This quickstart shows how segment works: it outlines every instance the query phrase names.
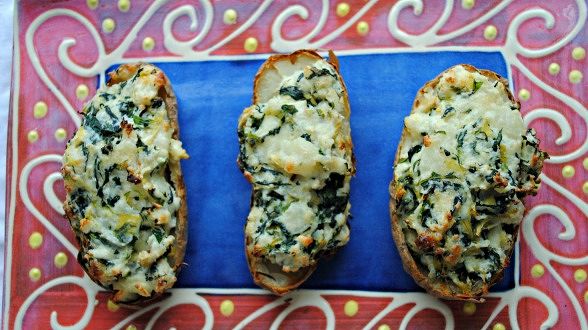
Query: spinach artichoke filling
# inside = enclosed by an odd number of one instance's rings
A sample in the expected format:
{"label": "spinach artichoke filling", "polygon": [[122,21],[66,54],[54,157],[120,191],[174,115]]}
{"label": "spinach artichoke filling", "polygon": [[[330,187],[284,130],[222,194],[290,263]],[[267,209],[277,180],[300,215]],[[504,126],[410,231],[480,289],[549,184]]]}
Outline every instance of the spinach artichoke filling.
{"label": "spinach artichoke filling", "polygon": [[501,81],[489,78],[475,71],[471,72],[460,65],[445,72],[437,84],[427,87],[417,95],[414,112],[405,120],[406,133],[395,170],[395,191],[391,192],[396,203],[396,212],[407,243],[414,260],[427,271],[429,278],[452,284],[463,291],[470,291],[478,284],[488,284],[507,263],[524,210],[522,198],[537,191],[540,181],[538,177],[547,154],[541,151],[533,130],[525,128],[516,102],[509,100],[505,85]]}
{"label": "spinach artichoke filling", "polygon": [[277,95],[266,102],[253,105],[245,110],[238,132],[240,151],[238,161],[241,169],[253,184],[252,206],[246,227],[250,253],[282,267],[284,272],[293,272],[316,263],[320,257],[347,243],[350,234],[346,221],[349,211],[349,182],[354,169],[352,161],[351,143],[346,96],[335,69],[323,59],[303,69],[294,72],[282,81]]}
{"label": "spinach artichoke filling", "polygon": [[162,292],[176,281],[174,264],[169,254],[177,239],[176,230],[181,201],[176,191],[176,184],[172,178],[172,170],[179,168],[179,159],[188,157],[178,140],[172,137],[174,130],[170,125],[166,105],[158,93],[164,81],[161,72],[149,65],[143,65],[129,80],[99,89],[95,97],[84,106],[82,124],[68,144],[65,152],[63,173],[67,192],[65,210],[81,247],[78,259],[89,274],[103,286],[117,291],[115,299],[119,301],[130,301],[142,296],[149,297],[154,292]]}

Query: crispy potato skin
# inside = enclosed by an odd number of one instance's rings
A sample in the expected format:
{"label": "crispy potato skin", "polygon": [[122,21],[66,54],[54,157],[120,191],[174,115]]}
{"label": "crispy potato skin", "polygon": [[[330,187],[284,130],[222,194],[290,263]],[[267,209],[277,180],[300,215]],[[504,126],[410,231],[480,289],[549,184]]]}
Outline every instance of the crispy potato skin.
{"label": "crispy potato skin", "polygon": [[[410,274],[417,284],[423,288],[429,293],[437,297],[450,300],[459,300],[477,302],[481,302],[485,301],[484,296],[487,294],[490,287],[502,279],[505,268],[506,268],[514,250],[514,245],[505,253],[508,257],[505,262],[500,271],[495,274],[487,284],[483,285],[478,285],[477,288],[468,292],[463,292],[455,286],[442,281],[435,281],[430,279],[427,275],[427,270],[417,264],[410,251],[401,228],[399,219],[396,212],[396,200],[395,196],[396,192],[395,180],[393,179],[389,186],[390,198],[389,208],[392,227],[392,234],[404,267],[405,271]],[[508,87],[508,81],[502,77],[491,71],[485,70],[479,70],[472,66],[465,64],[460,64],[471,72],[477,71],[483,75],[501,82],[506,87]],[[444,72],[426,84],[419,90],[418,94],[422,94],[427,87],[433,88],[438,84]],[[506,88],[509,99],[520,107],[519,101],[515,99],[510,90]],[[513,237],[513,242],[516,242],[520,226],[516,225],[514,230]],[[405,139],[405,134],[403,133],[399,142],[399,146],[403,144]],[[395,167],[399,157],[400,148],[398,148],[395,158]],[[416,98],[413,104],[413,110],[418,106]]]}
{"label": "crispy potato skin", "polygon": [[[248,235],[245,235],[245,249],[249,269],[256,284],[268,290],[277,295],[284,295],[300,286],[315,270],[317,266],[316,264],[301,269],[295,272],[284,273],[280,267],[266,262],[261,258],[254,256],[247,247],[250,244]],[[284,61],[289,61],[293,64],[297,62],[299,58],[305,57],[320,60],[324,58],[313,50],[302,49],[289,54],[274,55],[269,57],[263,64],[256,74],[254,81],[253,105],[261,100],[257,91],[259,87],[261,78],[267,71],[272,69],[277,62]],[[333,52],[329,50],[329,58],[327,62],[332,65],[340,75],[337,58]],[[245,123],[250,113],[244,112],[239,119],[238,126],[242,127]],[[345,116],[349,119],[350,109],[348,99],[345,97]],[[246,179],[250,182],[252,181],[252,175],[239,164]],[[344,146],[352,151],[353,147],[350,137]],[[339,80],[346,94],[347,90],[344,82],[339,75]],[[351,157],[353,166],[352,173],[355,174],[355,158]],[[253,206],[253,195],[252,193],[250,206]],[[331,255],[337,251],[331,251]]]}
{"label": "crispy potato skin", "polygon": [[[176,192],[181,201],[181,205],[178,211],[176,230],[175,235],[176,239],[174,244],[171,248],[169,256],[174,259],[171,265],[176,275],[177,275],[183,264],[187,241],[187,212],[186,191],[180,164],[176,164],[170,163],[171,174],[171,178],[176,188]],[[169,80],[165,74],[157,67],[158,82],[159,81],[161,85],[159,89],[158,94],[165,102],[169,120],[169,124],[173,129],[172,137],[179,140],[179,129],[177,101]],[[107,87],[120,83],[129,79],[147,63],[131,63],[121,65],[115,70],[108,73],[110,79],[107,83]],[[78,261],[82,266],[88,275],[96,284],[100,285],[99,278],[103,275],[100,269],[91,264],[89,270],[83,267],[84,263],[81,259],[83,258],[83,252],[81,248],[78,254]],[[150,297],[141,297],[137,300],[124,302],[124,305],[141,305],[158,299],[166,293],[158,293],[154,292]],[[65,202],[64,204],[65,218],[69,220],[74,219],[74,213]],[[80,246],[86,246],[90,243],[81,241],[78,235],[75,236]],[[66,185],[65,188],[67,194],[71,193],[71,187]],[[113,298],[116,303],[116,292],[113,292]],[[65,175],[65,169],[62,167],[62,174]]]}

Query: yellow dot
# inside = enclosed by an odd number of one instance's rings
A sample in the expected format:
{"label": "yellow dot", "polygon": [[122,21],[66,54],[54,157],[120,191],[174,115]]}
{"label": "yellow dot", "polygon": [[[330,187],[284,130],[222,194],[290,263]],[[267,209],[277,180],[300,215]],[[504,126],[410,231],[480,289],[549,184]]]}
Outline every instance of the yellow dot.
{"label": "yellow dot", "polygon": [[119,307],[117,304],[112,301],[113,300],[108,299],[107,305],[107,309],[111,312],[115,312],[118,311]]}
{"label": "yellow dot", "polygon": [[40,102],[35,103],[33,110],[34,117],[38,119],[45,117],[48,111],[48,107],[46,103],[42,101],[38,101]]}
{"label": "yellow dot", "polygon": [[500,323],[496,323],[492,328],[492,330],[506,330],[506,328],[504,324]]}
{"label": "yellow dot", "polygon": [[584,182],[584,183],[582,187],[582,191],[583,189],[584,194],[588,195],[588,181]]}
{"label": "yellow dot", "polygon": [[462,7],[465,9],[472,9],[475,4],[475,0],[462,0]]}
{"label": "yellow dot", "polygon": [[584,300],[587,304],[588,302],[588,289],[584,294]]}
{"label": "yellow dot", "polygon": [[236,10],[232,9],[226,9],[223,15],[223,22],[228,25],[231,25],[236,24],[238,16]]}
{"label": "yellow dot", "polygon": [[67,265],[68,261],[68,259],[67,255],[63,252],[59,252],[55,255],[54,259],[54,263],[57,268],[62,268]]}
{"label": "yellow dot", "polygon": [[108,33],[109,33],[113,32],[116,26],[116,25],[115,21],[111,18],[107,18],[103,20],[102,24],[102,28],[103,32]]}
{"label": "yellow dot", "polygon": [[119,0],[118,3],[118,9],[122,12],[126,12],[130,10],[131,4],[130,0]]}
{"label": "yellow dot", "polygon": [[357,25],[356,29],[358,34],[362,36],[364,36],[368,34],[369,32],[369,25],[368,23],[364,21],[360,21]]}
{"label": "yellow dot", "polygon": [[91,9],[96,9],[98,7],[99,3],[99,1],[97,0],[87,0],[86,2],[88,7]]}
{"label": "yellow dot", "polygon": [[585,158],[583,161],[583,165],[584,169],[588,170],[588,158]]}
{"label": "yellow dot", "polygon": [[344,17],[349,13],[350,9],[350,8],[349,4],[342,2],[338,4],[336,8],[336,15],[340,17]]}
{"label": "yellow dot", "polygon": [[569,74],[569,81],[574,84],[580,83],[581,82],[583,78],[583,74],[578,70],[571,70]]}
{"label": "yellow dot", "polygon": [[233,314],[234,310],[234,303],[230,300],[225,300],[221,302],[220,309],[221,314],[225,316],[229,316]]}
{"label": "yellow dot", "polygon": [[585,282],[588,276],[587,272],[583,269],[577,269],[574,273],[574,278],[576,282],[581,283]]}
{"label": "yellow dot", "polygon": [[137,330],[137,327],[134,325],[132,324],[128,326],[127,325],[126,330]]}
{"label": "yellow dot", "polygon": [[39,134],[36,130],[32,130],[27,134],[27,138],[30,143],[32,143],[36,142],[39,138]]}
{"label": "yellow dot", "polygon": [[346,316],[352,317],[356,315],[357,314],[359,310],[359,306],[356,300],[350,300],[346,302],[344,306],[344,312]]}
{"label": "yellow dot", "polygon": [[579,61],[585,58],[586,54],[586,52],[584,48],[580,47],[575,47],[572,51],[572,58],[575,60]]}
{"label": "yellow dot", "polygon": [[532,277],[537,278],[539,278],[543,276],[545,272],[544,266],[540,264],[536,264],[532,267],[531,272]]}
{"label": "yellow dot", "polygon": [[378,330],[391,330],[390,326],[386,324],[381,324],[378,328]]}
{"label": "yellow dot", "polygon": [[36,282],[37,281],[41,278],[41,271],[39,268],[33,267],[35,268],[31,268],[29,272],[29,277],[32,281]]}
{"label": "yellow dot", "polygon": [[548,68],[548,72],[552,75],[557,75],[560,71],[560,65],[557,63],[551,63]]}
{"label": "yellow dot", "polygon": [[473,315],[476,311],[477,307],[475,303],[471,302],[465,302],[463,306],[463,312],[467,315]]}
{"label": "yellow dot", "polygon": [[33,232],[29,237],[28,243],[29,241],[29,245],[32,249],[36,249],[38,248],[42,245],[43,241],[43,235],[38,232]]}
{"label": "yellow dot", "polygon": [[86,84],[81,84],[77,86],[76,91],[76,96],[78,99],[78,100],[82,101],[86,99],[89,93],[89,90]]}
{"label": "yellow dot", "polygon": [[493,25],[489,25],[485,28],[484,33],[484,37],[485,39],[490,41],[494,40],[497,36],[498,30],[497,32],[497,28]]}
{"label": "yellow dot", "polygon": [[155,44],[155,40],[151,37],[147,37],[143,39],[142,46],[143,50],[148,51],[150,51],[154,49]]}
{"label": "yellow dot", "polygon": [[55,131],[54,135],[55,139],[59,142],[60,142],[64,141],[67,137],[67,133],[65,129],[61,128],[59,128]]}
{"label": "yellow dot", "polygon": [[571,178],[573,177],[575,173],[575,169],[571,165],[567,165],[562,168],[562,173],[563,177],[567,178]]}
{"label": "yellow dot", "polygon": [[519,92],[519,98],[524,101],[527,101],[530,97],[530,92],[526,89],[521,89]]}
{"label": "yellow dot", "polygon": [[246,39],[244,43],[244,48],[246,52],[251,53],[255,52],[257,49],[258,45],[258,41],[257,39],[253,37],[250,37]]}

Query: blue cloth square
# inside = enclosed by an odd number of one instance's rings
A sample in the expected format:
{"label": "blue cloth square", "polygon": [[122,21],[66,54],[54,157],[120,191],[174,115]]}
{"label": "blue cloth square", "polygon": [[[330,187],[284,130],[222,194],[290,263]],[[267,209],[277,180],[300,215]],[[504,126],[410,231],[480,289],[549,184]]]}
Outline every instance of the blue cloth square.
{"label": "blue cloth square", "polygon": [[[351,125],[357,163],[357,174],[351,184],[351,238],[349,243],[332,258],[321,262],[316,272],[302,287],[309,288],[387,291],[416,291],[420,289],[403,268],[391,235],[388,186],[393,174],[394,157],[403,126],[403,119],[410,112],[414,98],[419,88],[450,66],[465,63],[491,70],[507,78],[507,65],[501,54],[496,52],[428,52],[339,56],[341,72],[347,86],[351,105]],[[182,163],[188,198],[189,216],[189,237],[185,260],[188,265],[181,271],[178,287],[256,288],[249,273],[244,252],[244,227],[249,208],[251,188],[237,167],[236,160],[238,154],[237,121],[242,110],[251,104],[254,77],[263,60],[233,60],[200,62],[156,63],[170,78],[179,103],[180,135],[190,158]],[[493,291],[499,291],[514,287],[513,262]]]}

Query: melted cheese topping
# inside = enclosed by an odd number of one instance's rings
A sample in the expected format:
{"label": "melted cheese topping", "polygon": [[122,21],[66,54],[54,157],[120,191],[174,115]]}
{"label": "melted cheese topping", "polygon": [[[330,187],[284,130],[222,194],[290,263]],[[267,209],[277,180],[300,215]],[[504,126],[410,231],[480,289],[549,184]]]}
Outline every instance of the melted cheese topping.
{"label": "melted cheese topping", "polygon": [[141,296],[149,297],[154,292],[161,292],[173,285],[176,280],[173,262],[169,257],[169,252],[176,240],[177,215],[182,201],[177,195],[175,183],[171,177],[171,168],[179,168],[179,159],[188,157],[178,140],[171,137],[175,130],[171,127],[165,102],[157,95],[165,81],[162,73],[153,66],[143,65],[131,78],[126,81],[99,89],[94,98],[84,106],[82,124],[68,144],[64,156],[64,180],[68,192],[65,205],[70,222],[81,245],[80,261],[86,270],[105,287],[118,291],[115,297],[116,301],[129,301]]}
{"label": "melted cheese topping", "polygon": [[246,226],[250,253],[281,266],[283,271],[292,272],[314,264],[324,254],[346,244],[349,238],[349,229],[346,222],[349,211],[349,183],[353,170],[350,130],[346,95],[335,69],[324,60],[319,60],[302,70],[293,72],[281,82],[279,93],[265,103],[253,105],[244,111],[238,133],[241,146],[239,161],[241,168],[253,184],[253,203]]}
{"label": "melted cheese topping", "polygon": [[476,71],[471,72],[461,65],[445,71],[437,85],[425,87],[417,96],[413,113],[405,119],[404,139],[399,147],[399,158],[395,170],[395,191],[391,192],[396,200],[397,211],[406,241],[415,260],[428,270],[429,277],[453,283],[464,292],[471,291],[475,283],[488,283],[507,263],[524,210],[521,198],[528,194],[535,194],[539,183],[538,177],[546,154],[540,151],[533,131],[525,128],[517,103],[509,99],[505,84],[500,81],[485,76]]}

